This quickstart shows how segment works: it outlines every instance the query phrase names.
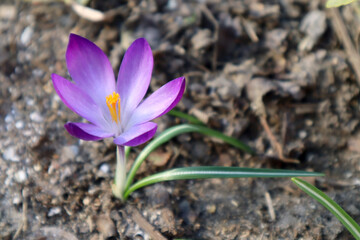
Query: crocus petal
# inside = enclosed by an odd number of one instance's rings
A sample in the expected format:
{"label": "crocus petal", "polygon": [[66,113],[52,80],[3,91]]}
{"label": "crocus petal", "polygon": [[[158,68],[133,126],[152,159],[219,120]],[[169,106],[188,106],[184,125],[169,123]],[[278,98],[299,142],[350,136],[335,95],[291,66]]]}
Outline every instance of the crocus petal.
{"label": "crocus petal", "polygon": [[142,102],[135,110],[131,118],[128,123],[130,126],[136,124],[144,123],[161,116],[165,114],[173,108],[181,99],[184,92],[185,86],[185,77],[180,77],[169,82],[156,91]]}
{"label": "crocus petal", "polygon": [[114,139],[114,143],[118,145],[129,146],[136,146],[141,144],[147,141],[153,137],[156,132],[157,128],[157,124],[151,122],[141,124],[132,126],[132,127],[123,133],[118,137]]}
{"label": "crocus petal", "polygon": [[132,111],[136,108],[146,94],[148,88],[150,83],[153,66],[153,57],[150,46],[145,39],[142,38],[135,40],[126,52],[121,65],[118,76],[117,85],[117,92],[119,93],[121,100],[121,108],[122,113],[125,118],[121,120],[125,122],[129,121],[126,117],[130,116]]}
{"label": "crocus petal", "polygon": [[97,125],[104,125],[105,121],[102,114],[100,109],[93,100],[76,85],[72,83],[66,79],[56,74],[51,75],[54,87],[57,93],[66,106],[79,115],[89,121]]}
{"label": "crocus petal", "polygon": [[85,38],[74,34],[70,34],[69,42],[66,54],[66,59],[68,70],[74,82],[96,102],[100,106],[106,107],[106,102],[105,97],[115,91],[115,79],[112,67],[108,59],[101,49],[93,43]]}
{"label": "crocus petal", "polygon": [[113,133],[109,133],[103,130],[97,126],[92,124],[86,123],[79,123],[69,122],[64,126],[69,133],[73,136],[80,139],[90,141],[95,141],[100,140],[104,138],[110,137],[114,135]]}

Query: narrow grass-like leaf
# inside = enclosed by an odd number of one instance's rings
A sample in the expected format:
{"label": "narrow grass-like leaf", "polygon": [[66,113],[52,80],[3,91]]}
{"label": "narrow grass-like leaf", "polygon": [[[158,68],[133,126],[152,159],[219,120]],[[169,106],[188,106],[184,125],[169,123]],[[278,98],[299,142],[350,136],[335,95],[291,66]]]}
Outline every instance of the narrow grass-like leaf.
{"label": "narrow grass-like leaf", "polygon": [[360,240],[360,226],[333,200],[320,190],[306,181],[296,178],[292,178],[291,180],[302,190],[329,210],[350,232],[356,239]]}
{"label": "narrow grass-like leaf", "polygon": [[185,119],[185,120],[189,121],[189,123],[200,125],[205,125],[204,123],[195,117],[190,115],[177,110],[172,109],[172,110],[168,112],[168,114],[173,116]]}
{"label": "narrow grass-like leaf", "polygon": [[254,155],[255,151],[245,144],[238,140],[234,138],[225,135],[219,132],[203,126],[188,124],[182,124],[167,129],[163,132],[157,137],[147,144],[147,145],[141,152],[136,159],[129,172],[126,181],[125,190],[128,189],[133,180],[138,169],[142,163],[147,157],[151,152],[164,143],[169,141],[172,138],[181,134],[191,132],[196,132],[221,139],[225,142],[233,146],[250,154]]}
{"label": "narrow grass-like leaf", "polygon": [[129,195],[130,193],[138,189],[146,186],[152,184],[165,181],[178,180],[197,179],[220,178],[250,178],[248,177],[257,178],[280,177],[290,177],[301,176],[305,177],[316,176],[323,176],[322,173],[311,172],[292,170],[268,169],[245,168],[233,167],[209,166],[205,166],[201,167],[189,167],[172,169],[159,173],[149,176],[138,181],[125,191],[124,198],[125,200]]}
{"label": "narrow grass-like leaf", "polygon": [[326,8],[340,7],[341,6],[349,4],[355,1],[356,0],[328,0],[326,3]]}
{"label": "narrow grass-like leaf", "polygon": [[125,146],[125,153],[126,159],[129,155],[131,150],[131,147],[127,146]]}

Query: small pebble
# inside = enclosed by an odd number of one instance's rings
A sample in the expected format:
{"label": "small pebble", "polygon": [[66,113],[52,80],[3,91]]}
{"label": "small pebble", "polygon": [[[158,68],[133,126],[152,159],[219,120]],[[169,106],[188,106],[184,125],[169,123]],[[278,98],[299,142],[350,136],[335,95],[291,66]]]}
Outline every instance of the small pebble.
{"label": "small pebble", "polygon": [[167,4],[167,8],[170,10],[175,10],[178,6],[178,4],[176,0],[169,0]]}
{"label": "small pebble", "polygon": [[306,126],[310,126],[308,127],[313,126],[313,120],[309,119],[306,119],[305,122]]}
{"label": "small pebble", "polygon": [[51,207],[47,215],[49,217],[51,217],[57,215],[61,213],[61,208],[59,207],[53,207],[52,209]]}
{"label": "small pebble", "polygon": [[43,76],[44,72],[43,70],[39,69],[35,69],[32,71],[32,75],[33,73],[34,77],[38,77],[39,78]]}
{"label": "small pebble", "polygon": [[34,99],[28,98],[26,100],[26,104],[29,106],[33,106],[35,103]]}
{"label": "small pebble", "polygon": [[207,205],[206,207],[206,211],[210,214],[212,214],[216,212],[216,205],[214,204],[210,204],[212,205]]}
{"label": "small pebble", "polygon": [[13,199],[12,203],[14,204],[12,205],[18,205],[22,202],[20,197],[19,196],[15,196]]}
{"label": "small pebble", "polygon": [[30,115],[30,119],[35,122],[39,123],[43,122],[43,117],[37,112],[32,112]]}
{"label": "small pebble", "polygon": [[91,200],[89,197],[85,197],[83,200],[83,204],[86,206],[90,204]]}
{"label": "small pebble", "polygon": [[24,122],[22,121],[18,121],[15,123],[15,127],[18,129],[23,129],[24,127]]}
{"label": "small pebble", "polygon": [[8,147],[4,152],[3,156],[5,160],[6,160],[14,162],[18,162],[20,161],[20,157],[17,155],[15,147]]}
{"label": "small pebble", "polygon": [[5,120],[6,123],[10,123],[14,120],[12,115],[11,114],[7,114],[9,115],[6,115],[4,120]]}
{"label": "small pebble", "polygon": [[27,175],[26,171],[22,170],[20,170],[16,172],[15,175],[15,180],[19,183],[24,183],[27,179],[28,176]]}
{"label": "small pebble", "polygon": [[307,136],[307,132],[303,130],[302,129],[299,133],[299,137],[302,139],[305,139]]}
{"label": "small pebble", "polygon": [[35,164],[33,167],[36,172],[38,172],[42,170],[42,168],[41,164],[37,163],[39,164]]}
{"label": "small pebble", "polygon": [[27,45],[30,43],[32,36],[34,32],[33,28],[30,26],[29,26],[25,28],[20,37],[20,42],[24,45],[26,46]]}
{"label": "small pebble", "polygon": [[231,204],[236,207],[240,206],[239,205],[235,200],[231,200]]}
{"label": "small pebble", "polygon": [[103,165],[102,163],[99,169],[101,172],[108,174],[110,172],[110,168],[109,164],[105,163]]}
{"label": "small pebble", "polygon": [[79,152],[79,147],[75,145],[69,145],[71,146],[66,146],[62,148],[61,156],[64,161],[68,160],[72,160],[75,159]]}

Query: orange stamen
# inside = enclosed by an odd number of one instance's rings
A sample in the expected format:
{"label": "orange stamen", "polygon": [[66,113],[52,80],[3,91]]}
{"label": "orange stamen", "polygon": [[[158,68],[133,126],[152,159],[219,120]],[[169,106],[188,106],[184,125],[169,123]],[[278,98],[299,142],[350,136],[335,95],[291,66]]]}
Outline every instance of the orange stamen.
{"label": "orange stamen", "polygon": [[117,122],[116,123],[120,122],[121,118],[121,114],[120,103],[121,102],[119,94],[115,92],[113,92],[113,93],[106,97],[106,103],[108,107],[113,121]]}

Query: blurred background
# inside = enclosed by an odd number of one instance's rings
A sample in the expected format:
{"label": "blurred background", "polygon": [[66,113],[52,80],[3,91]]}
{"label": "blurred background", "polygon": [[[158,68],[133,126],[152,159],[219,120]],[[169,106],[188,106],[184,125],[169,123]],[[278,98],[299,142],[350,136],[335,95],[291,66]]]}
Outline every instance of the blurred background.
{"label": "blurred background", "polygon": [[[183,134],[156,150],[140,170],[139,178],[173,167],[208,165],[293,169],[323,172],[327,177],[307,180],[324,191],[344,208],[356,221],[360,222],[359,174],[360,170],[359,86],[360,80],[360,61],[358,48],[360,28],[358,2],[336,9],[325,9],[323,0],[242,1],[202,0],[135,0],[131,1],[73,0],[56,1],[46,0],[0,0],[0,239],[165,239],[182,238],[205,239],[349,239],[349,235],[340,222],[325,209],[298,189],[289,179],[245,179],[181,181],[158,184],[136,191],[125,205],[113,198],[110,187],[115,167],[115,147],[110,139],[99,142],[83,142],[70,136],[62,126],[68,121],[80,121],[79,117],[66,107],[54,91],[50,75],[56,73],[69,79],[65,58],[69,34],[76,33],[94,42],[107,54],[116,74],[126,50],[136,38],[145,37],[151,46],[155,58],[153,76],[149,94],[176,77],[185,76],[187,80],[186,93],[176,109],[195,116],[208,126],[247,143],[265,157],[253,157],[217,140],[194,134]],[[171,116],[164,116],[156,120],[159,125],[158,132],[184,121]],[[130,153],[129,164],[133,161],[141,146]]]}

